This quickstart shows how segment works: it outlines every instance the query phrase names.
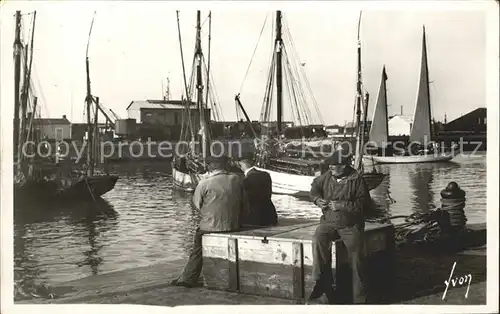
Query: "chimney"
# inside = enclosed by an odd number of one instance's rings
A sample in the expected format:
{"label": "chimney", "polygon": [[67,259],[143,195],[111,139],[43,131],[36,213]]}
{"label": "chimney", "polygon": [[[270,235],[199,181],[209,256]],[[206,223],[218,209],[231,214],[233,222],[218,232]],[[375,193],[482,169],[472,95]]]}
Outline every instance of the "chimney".
{"label": "chimney", "polygon": [[403,115],[403,106],[399,107],[401,108],[400,111],[400,115]]}
{"label": "chimney", "polygon": [[62,117],[63,119],[67,119],[66,115],[63,115]]}

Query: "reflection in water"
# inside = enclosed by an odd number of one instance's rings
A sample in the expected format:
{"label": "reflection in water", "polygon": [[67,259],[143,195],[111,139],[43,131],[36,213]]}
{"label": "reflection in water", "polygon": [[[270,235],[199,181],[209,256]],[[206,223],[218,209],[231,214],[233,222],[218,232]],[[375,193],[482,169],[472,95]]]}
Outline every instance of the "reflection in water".
{"label": "reflection in water", "polygon": [[390,204],[392,201],[390,194],[391,180],[391,176],[390,172],[387,172],[385,177],[381,184],[370,192],[372,199],[373,210],[373,214],[371,218],[377,218],[385,215],[388,213]]}
{"label": "reflection in water", "polygon": [[[114,189],[103,197],[107,200],[101,207],[91,203],[63,207],[51,206],[44,208],[39,205],[15,209],[14,241],[15,277],[18,281],[46,282],[52,284],[107,272],[148,265],[186,257],[192,246],[194,231],[199,222],[199,214],[191,204],[191,195],[174,189],[170,174],[170,164],[166,162],[138,163],[118,163],[110,165],[110,172],[118,174],[120,178]],[[457,163],[430,164],[384,165],[377,166],[377,171],[388,174],[382,184],[370,192],[377,208],[374,215],[408,215],[413,211],[428,210],[434,206],[440,206],[439,193],[451,181],[456,181],[467,194],[466,214],[469,223],[486,222],[486,155],[474,158],[457,157]],[[321,211],[310,200],[278,195],[272,195],[280,218],[320,219]],[[397,202],[391,203],[390,196]]]}
{"label": "reflection in water", "polygon": [[[413,192],[412,201],[412,211],[417,212],[427,212],[439,206],[440,196],[440,190],[436,192],[433,188],[437,177],[438,178],[443,174],[460,167],[460,165],[455,163],[426,163],[422,164],[415,164],[408,167],[409,180],[411,185],[411,191]],[[440,182],[443,190],[448,182]]]}
{"label": "reflection in water", "polygon": [[[85,239],[88,244],[86,249],[84,244],[79,249],[83,250],[81,255],[74,255],[74,259],[81,259],[75,264],[79,267],[89,266],[92,274],[98,274],[100,265],[103,259],[99,254],[100,249],[103,245],[100,242],[99,236],[110,230],[116,225],[118,216],[110,203],[102,199],[95,201],[81,202],[70,207],[66,204],[24,204],[24,208],[16,208],[14,213],[16,222],[14,230],[14,244],[15,248],[14,257],[15,281],[23,287],[29,287],[38,286],[48,279],[47,268],[44,259],[44,250],[50,250],[61,251],[65,249],[64,244],[69,244],[68,240],[73,236],[78,236],[81,240]],[[60,261],[52,260],[51,265],[65,265],[62,254]]]}
{"label": "reflection in water", "polygon": [[412,187],[411,189],[413,193],[412,201],[412,210],[416,212],[420,212],[424,213],[429,211],[433,207],[434,195],[433,191],[430,187],[433,182],[433,174],[431,170],[427,167],[421,167],[418,165],[413,169],[409,169],[408,174],[410,183]]}

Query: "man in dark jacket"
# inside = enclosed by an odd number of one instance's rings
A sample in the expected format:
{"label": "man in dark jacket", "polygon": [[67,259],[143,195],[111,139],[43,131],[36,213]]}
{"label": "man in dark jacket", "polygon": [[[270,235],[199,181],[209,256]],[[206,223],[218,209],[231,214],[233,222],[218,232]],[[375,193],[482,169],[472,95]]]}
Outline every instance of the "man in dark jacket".
{"label": "man in dark jacket", "polygon": [[254,169],[253,157],[246,156],[239,161],[239,164],[244,173],[245,177],[243,182],[248,199],[250,209],[249,214],[244,221],[244,225],[261,226],[266,226],[277,225],[277,216],[276,209],[271,199],[272,193],[272,181],[270,176],[267,172]]}
{"label": "man in dark jacket", "polygon": [[350,166],[350,157],[340,151],[335,151],[331,157],[327,158],[324,162],[329,166],[329,170],[313,180],[310,194],[313,202],[322,209],[323,215],[313,237],[313,277],[316,282],[308,302],[321,298],[325,293],[330,304],[333,302],[332,254],[331,250],[332,242],[340,238],[346,245],[352,268],[353,292],[353,303],[366,303],[366,298],[364,288],[364,277],[362,269],[362,259],[364,255],[364,212],[368,210],[367,206],[370,206],[370,198],[368,189],[362,176]]}

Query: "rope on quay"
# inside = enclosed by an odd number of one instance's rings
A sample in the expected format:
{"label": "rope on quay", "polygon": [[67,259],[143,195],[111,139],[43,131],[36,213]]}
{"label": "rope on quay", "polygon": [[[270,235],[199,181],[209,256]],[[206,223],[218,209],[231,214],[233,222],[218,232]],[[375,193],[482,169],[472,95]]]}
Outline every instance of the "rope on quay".
{"label": "rope on quay", "polygon": [[[447,186],[441,193],[441,208],[424,212],[416,212],[410,215],[399,215],[374,219],[365,219],[369,222],[382,223],[391,223],[393,219],[404,218],[404,223],[394,224],[395,230],[395,237],[396,247],[399,247],[414,244],[430,244],[442,240],[449,239],[453,240],[457,236],[471,232],[466,226],[467,219],[464,212],[465,204],[465,192],[461,190],[456,182],[450,182]],[[457,242],[452,240],[450,243]]]}

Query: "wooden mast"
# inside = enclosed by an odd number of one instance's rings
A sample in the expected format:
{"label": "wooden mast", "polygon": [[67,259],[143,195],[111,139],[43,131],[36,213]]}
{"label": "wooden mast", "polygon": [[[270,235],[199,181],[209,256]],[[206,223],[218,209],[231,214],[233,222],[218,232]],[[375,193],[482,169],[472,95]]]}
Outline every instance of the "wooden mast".
{"label": "wooden mast", "polygon": [[93,129],[91,119],[91,110],[93,101],[91,91],[91,86],[89,70],[89,64],[88,51],[91,33],[94,21],[94,17],[93,17],[90,28],[87,46],[86,53],[86,67],[87,91],[86,100],[87,122],[87,175],[92,176],[94,171],[93,154],[94,147],[93,144]]}
{"label": "wooden mast", "polygon": [[356,104],[356,126],[357,132],[356,136],[357,136],[355,156],[355,169],[359,169],[361,166],[362,160],[360,152],[362,150],[360,138],[362,129],[360,124],[361,120],[361,114],[362,92],[362,86],[361,63],[361,48],[360,33],[360,29],[361,17],[362,13],[360,13],[358,23],[357,48],[357,81]]}
{"label": "wooden mast", "polygon": [[420,142],[422,145],[428,135],[427,141],[432,141],[433,134],[432,133],[432,128],[431,107],[429,85],[428,68],[426,43],[425,26],[423,28],[422,45],[421,62],[416,103],[413,124],[410,134],[410,142]]}
{"label": "wooden mast", "polygon": [[202,66],[202,57],[203,55],[201,45],[201,19],[200,17],[201,13],[198,9],[197,14],[196,39],[195,54],[197,79],[196,77],[197,85],[196,83],[197,91],[197,106],[199,110],[200,118],[200,122],[202,149],[202,153],[203,161],[205,164],[205,158],[207,157],[208,149],[208,142],[206,116],[205,110],[203,102],[203,89]]}
{"label": "wooden mast", "polygon": [[[34,35],[35,31],[36,11],[33,11],[33,19],[31,39],[29,49],[27,44],[25,45],[24,72],[24,78],[21,95],[21,128],[19,132],[19,146],[23,147],[28,132],[27,129],[27,115],[28,99],[30,83],[33,58]],[[23,171],[25,169],[23,161],[24,157],[20,151],[18,155],[18,160]],[[28,50],[30,52],[29,63],[28,60]]]}
{"label": "wooden mast", "polygon": [[431,141],[434,135],[434,125],[432,115],[431,107],[430,88],[429,71],[428,67],[427,54],[426,37],[425,28],[425,24],[423,27],[423,44],[422,42],[423,48],[423,54],[425,54],[425,64],[424,62],[425,70],[425,79],[427,83],[427,92],[428,106],[427,104],[429,114],[428,119],[429,119],[430,131],[430,139]]}
{"label": "wooden mast", "polygon": [[15,37],[13,49],[14,51],[14,123],[14,135],[13,133],[14,141],[14,151],[16,158],[20,150],[19,147],[19,142],[20,122],[19,118],[20,102],[20,87],[21,53],[22,47],[20,38],[21,24],[21,11],[16,11],[15,18]]}
{"label": "wooden mast", "polygon": [[276,63],[276,76],[277,98],[277,128],[278,136],[282,135],[282,110],[283,106],[282,83],[282,43],[283,45],[282,36],[282,14],[279,9],[276,13],[276,37],[275,41]]}

